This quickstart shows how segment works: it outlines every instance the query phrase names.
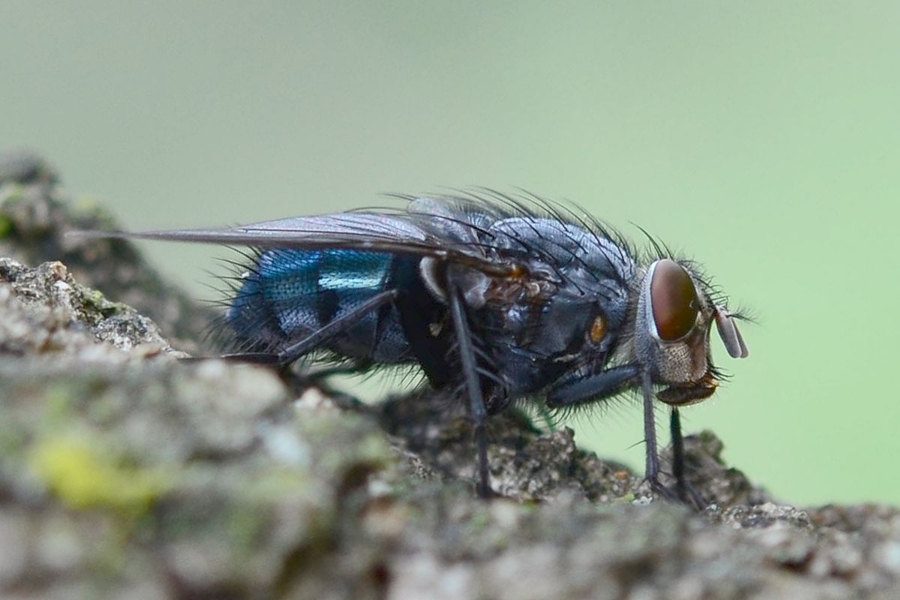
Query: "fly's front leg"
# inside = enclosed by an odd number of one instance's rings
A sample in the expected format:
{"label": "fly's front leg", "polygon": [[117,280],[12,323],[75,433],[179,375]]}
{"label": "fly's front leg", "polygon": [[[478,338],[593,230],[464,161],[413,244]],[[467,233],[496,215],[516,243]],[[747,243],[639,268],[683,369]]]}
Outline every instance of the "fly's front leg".
{"label": "fly's front leg", "polygon": [[[668,499],[679,500],[699,508],[705,505],[699,495],[687,485],[685,478],[684,450],[679,411],[673,406],[670,425],[673,448],[673,475],[677,483],[674,492],[664,487],[659,481],[660,471],[655,416],[655,399],[652,378],[649,372],[636,364],[627,364],[613,367],[592,375],[566,382],[551,390],[547,398],[547,407],[560,408],[602,402],[628,390],[637,388],[641,389],[645,448],[645,478],[655,492]],[[663,391],[659,399],[670,399]],[[699,393],[696,389],[687,395]]]}
{"label": "fly's front leg", "polygon": [[659,482],[659,463],[657,447],[652,380],[649,372],[636,364],[627,364],[610,368],[593,375],[583,377],[558,386],[548,394],[547,405],[552,408],[559,408],[601,402],[609,399],[625,391],[640,386],[643,400],[643,416],[646,460],[645,465],[645,476],[655,491],[663,489]]}
{"label": "fly's front leg", "polygon": [[679,410],[677,406],[671,406],[670,423],[670,430],[672,450],[672,476],[675,481],[674,490],[665,487],[659,480],[659,461],[655,427],[654,398],[651,383],[647,374],[642,381],[642,391],[644,407],[644,420],[646,447],[646,469],[645,476],[654,491],[661,496],[670,500],[676,500],[700,510],[705,507],[706,503],[700,494],[687,482],[685,474],[685,458],[683,437]]}
{"label": "fly's front leg", "polygon": [[674,407],[671,409],[670,422],[670,428],[672,448],[672,474],[675,480],[676,492],[678,496],[682,501],[687,502],[687,483],[685,477],[685,467],[684,448],[679,408]]}
{"label": "fly's front leg", "polygon": [[654,407],[654,400],[651,377],[649,371],[642,372],[641,386],[643,405],[643,416],[645,447],[645,477],[655,491],[664,495],[669,495],[667,490],[659,483],[659,462]]}
{"label": "fly's front leg", "polygon": [[601,402],[609,399],[627,390],[635,388],[638,384],[641,371],[639,366],[634,364],[627,364],[609,368],[598,373],[573,379],[557,385],[548,392],[546,403],[548,407],[554,409]]}

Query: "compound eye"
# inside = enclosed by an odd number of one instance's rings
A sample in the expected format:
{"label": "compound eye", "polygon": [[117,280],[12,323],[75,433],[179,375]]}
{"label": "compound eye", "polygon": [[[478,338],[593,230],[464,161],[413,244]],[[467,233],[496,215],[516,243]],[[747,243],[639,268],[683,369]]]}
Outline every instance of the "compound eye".
{"label": "compound eye", "polygon": [[650,301],[653,319],[658,337],[665,341],[675,341],[687,335],[695,325],[700,307],[700,303],[694,283],[684,268],[673,260],[661,259],[655,263],[650,284]]}

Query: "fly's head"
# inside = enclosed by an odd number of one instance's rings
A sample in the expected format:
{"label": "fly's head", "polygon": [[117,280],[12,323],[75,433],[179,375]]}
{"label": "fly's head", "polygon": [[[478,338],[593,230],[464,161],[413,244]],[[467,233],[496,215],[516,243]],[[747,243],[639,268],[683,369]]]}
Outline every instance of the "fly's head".
{"label": "fly's head", "polygon": [[657,398],[668,404],[678,406],[696,403],[712,395],[718,385],[717,373],[712,363],[709,340],[713,321],[730,357],[743,358],[749,354],[736,324],[737,316],[729,313],[726,307],[715,302],[709,285],[687,264],[668,258],[661,258],[651,263],[640,285],[635,321],[634,350],[638,361],[649,369],[653,383],[668,386],[657,393]]}

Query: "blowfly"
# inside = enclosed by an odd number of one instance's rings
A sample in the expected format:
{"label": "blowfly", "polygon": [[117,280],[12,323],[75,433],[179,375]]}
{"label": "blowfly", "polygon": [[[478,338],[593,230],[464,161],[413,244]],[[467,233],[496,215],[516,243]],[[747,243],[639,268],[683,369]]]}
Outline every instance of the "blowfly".
{"label": "blowfly", "polygon": [[284,219],[222,229],[197,229],[101,234],[116,237],[210,243],[254,248],[247,269],[234,289],[223,318],[235,357],[287,366],[307,356],[333,361],[354,372],[390,365],[417,365],[434,388],[451,390],[464,399],[474,423],[478,490],[484,497],[491,493],[485,425],[488,418],[521,401],[539,399],[551,410],[595,405],[627,392],[638,392],[643,404],[647,480],[660,492],[671,493],[661,487],[654,410],[657,400],[670,407],[677,495],[686,500],[679,408],[711,397],[721,378],[711,359],[709,339],[713,323],[730,356],[743,359],[749,353],[735,322],[742,317],[728,311],[725,302],[693,262],[677,258],[654,242],[652,254],[642,259],[625,238],[597,220],[536,197],[515,198],[486,191],[484,195],[407,197],[405,210],[378,209]]}

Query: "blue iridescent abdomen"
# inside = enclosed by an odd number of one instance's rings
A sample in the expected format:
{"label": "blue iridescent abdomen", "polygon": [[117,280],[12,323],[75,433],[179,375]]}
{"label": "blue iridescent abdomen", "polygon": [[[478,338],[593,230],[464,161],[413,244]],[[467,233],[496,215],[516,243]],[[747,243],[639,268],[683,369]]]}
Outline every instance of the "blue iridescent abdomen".
{"label": "blue iridescent abdomen", "polygon": [[[243,281],[226,314],[226,322],[247,351],[277,352],[301,340],[351,312],[362,303],[379,293],[394,287],[398,268],[408,269],[416,267],[390,254],[349,249],[314,250],[270,249],[262,252]],[[381,363],[399,363],[413,360],[395,304],[387,304],[365,315],[324,347],[347,358],[370,360]],[[246,348],[246,339],[254,342],[252,348]]]}

